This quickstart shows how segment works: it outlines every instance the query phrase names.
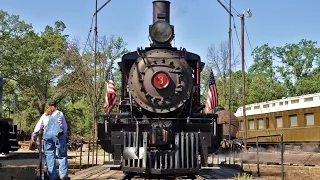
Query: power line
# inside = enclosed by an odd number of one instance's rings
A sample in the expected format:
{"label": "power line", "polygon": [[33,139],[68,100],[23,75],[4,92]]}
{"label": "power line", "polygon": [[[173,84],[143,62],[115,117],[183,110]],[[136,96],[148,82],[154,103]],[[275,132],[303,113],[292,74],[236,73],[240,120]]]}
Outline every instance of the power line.
{"label": "power line", "polygon": [[94,17],[93,15],[92,19],[89,32],[88,33],[88,34],[85,45],[83,49],[82,54],[83,55],[87,45],[90,39],[91,31],[92,33],[92,29]]}
{"label": "power line", "polygon": [[247,36],[250,47],[251,51],[251,56],[253,51],[251,44],[251,43],[247,30],[246,25],[244,25],[246,34]]}
{"label": "power line", "polygon": [[229,15],[233,17],[233,15],[231,11],[219,0],[217,0],[220,5],[229,13]]}
{"label": "power line", "polygon": [[[236,34],[240,49],[242,49],[241,45],[237,31],[234,19],[234,16],[233,19],[233,23]],[[244,61],[245,65],[245,69],[248,69],[246,63],[245,59]],[[251,51],[252,52],[252,49],[250,41],[249,40]],[[247,36],[248,38],[248,33]],[[251,54],[252,57],[252,53]]]}
{"label": "power line", "polygon": [[[232,40],[231,38],[232,50],[232,56],[234,61],[235,61],[234,52],[234,47],[233,36],[231,34]],[[236,64],[235,67],[234,71],[236,71]]]}
{"label": "power line", "polygon": [[[235,8],[231,7],[233,9],[231,11],[238,16],[240,16],[240,14]],[[223,1],[228,5],[230,4],[225,0]]]}
{"label": "power line", "polygon": [[[248,32],[247,31],[246,25],[244,24],[245,29],[248,41],[249,41],[250,48],[251,50],[251,54],[250,54],[252,57],[252,53],[253,51],[251,43]],[[234,28],[236,33],[240,49],[242,48],[240,42],[237,31],[234,19],[234,17],[232,14]],[[240,14],[235,8],[231,6],[232,10],[231,11],[238,16],[241,16],[241,12]],[[226,7],[218,0],[218,1],[226,10]],[[224,1],[227,5],[231,5],[225,0]],[[247,70],[247,66],[245,62],[245,64]]]}
{"label": "power line", "polygon": [[242,49],[241,45],[237,31],[234,19],[234,16],[233,18],[233,23],[236,34],[238,41],[240,49]]}

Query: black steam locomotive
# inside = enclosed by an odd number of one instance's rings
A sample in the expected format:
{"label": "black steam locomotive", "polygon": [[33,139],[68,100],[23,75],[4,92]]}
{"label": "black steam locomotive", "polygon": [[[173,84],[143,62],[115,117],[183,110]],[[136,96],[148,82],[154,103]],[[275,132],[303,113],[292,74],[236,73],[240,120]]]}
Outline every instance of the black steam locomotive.
{"label": "black steam locomotive", "polygon": [[2,117],[2,102],[3,82],[3,78],[0,77],[0,154],[7,154],[11,151],[16,151],[19,149],[17,137],[17,125],[14,125],[13,123],[13,119],[9,118]]}
{"label": "black steam locomotive", "polygon": [[151,46],[144,49],[139,48],[134,52],[123,55],[119,65],[122,75],[121,100],[119,104],[120,113],[107,113],[104,122],[98,125],[98,135],[99,143],[105,151],[114,155],[115,164],[121,165],[121,170],[130,175],[139,174],[152,175],[157,177],[164,176],[178,176],[182,174],[192,177],[199,173],[202,167],[206,167],[208,154],[214,153],[219,148],[222,137],[222,125],[217,123],[217,114],[201,113],[204,107],[200,101],[200,74],[204,66],[199,55],[187,51],[183,48],[172,47],[171,42],[174,37],[174,26],[170,24],[170,1],[153,1],[153,24],[149,26],[149,34],[152,40]]}

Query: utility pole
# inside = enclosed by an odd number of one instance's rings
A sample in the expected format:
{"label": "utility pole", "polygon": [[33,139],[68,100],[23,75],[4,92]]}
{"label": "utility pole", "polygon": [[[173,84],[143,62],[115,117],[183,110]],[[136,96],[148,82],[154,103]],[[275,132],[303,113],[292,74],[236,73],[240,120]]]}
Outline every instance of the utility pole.
{"label": "utility pole", "polygon": [[220,5],[229,13],[229,32],[228,30],[229,36],[228,45],[229,53],[228,51],[229,68],[229,101],[229,107],[228,105],[229,111],[229,128],[228,143],[230,147],[231,141],[231,117],[232,113],[231,108],[231,40],[232,36],[231,21],[231,17],[233,17],[232,11],[231,10],[232,6],[231,4],[231,0],[229,0],[229,9],[219,0],[217,0]]}
{"label": "utility pole", "polygon": [[[96,140],[97,143],[98,134],[97,129],[97,109],[98,111],[97,105],[98,107],[97,98],[97,85],[96,81],[97,73],[96,69],[97,63],[97,52],[98,34],[97,28],[98,22],[98,15],[97,15],[100,10],[108,4],[111,0],[109,0],[105,3],[98,9],[98,0],[96,0],[95,5],[95,13],[92,15],[95,16],[95,20],[94,37],[94,100],[93,105],[94,103],[93,112],[93,134],[92,132],[94,141]],[[94,152],[94,148],[93,146],[92,155],[92,164],[93,166]],[[96,163],[97,165],[97,160]],[[96,153],[98,153],[97,151]]]}
{"label": "utility pole", "polygon": [[[97,21],[98,15],[97,17],[98,4],[98,0],[96,0],[95,7],[95,20],[94,37],[94,100],[93,105],[94,103],[93,112],[93,134],[93,142],[98,142],[97,139],[97,86],[96,77],[97,71],[96,73],[97,59],[97,44],[98,38],[97,40],[98,35],[97,28]],[[93,143],[92,154],[92,164],[93,166],[94,158],[94,152],[95,148]]]}
{"label": "utility pole", "polygon": [[245,88],[245,67],[244,50],[244,14],[241,14],[240,18],[241,22],[241,52],[242,70],[242,99],[243,113],[244,131],[244,149],[247,150],[247,129],[246,114],[246,110],[245,106],[246,104],[246,100],[245,93],[246,95]]}
{"label": "utility pole", "polygon": [[231,10],[232,6],[231,5],[231,0],[229,0],[229,44],[228,42],[229,48],[229,56],[228,54],[229,60],[229,138],[228,136],[229,140],[229,147],[231,144],[231,117],[232,113],[231,108],[231,77],[232,79],[231,74],[231,44],[232,36],[231,32],[232,34],[231,23],[231,16],[232,18]]}
{"label": "utility pole", "polygon": [[247,129],[246,112],[246,106],[245,108],[246,103],[246,99],[245,78],[245,65],[244,48],[244,28],[245,24],[244,20],[245,20],[244,14],[246,13],[247,17],[251,18],[252,14],[249,8],[248,10],[244,12],[244,13],[240,15],[241,25],[241,52],[242,70],[242,103],[243,113],[244,131],[244,149],[247,150]]}
{"label": "utility pole", "polygon": [[[247,137],[247,129],[246,114],[245,103],[246,105],[245,90],[245,68],[244,49],[244,15],[246,12],[246,15],[249,19],[252,15],[250,9],[247,10],[243,12],[245,13],[239,15],[239,14],[236,16],[240,17],[241,21],[241,47],[242,67],[242,100],[243,112],[244,130],[244,138],[248,138]],[[229,80],[230,78],[229,85],[229,108],[230,112],[229,119],[229,143],[232,143],[230,142],[231,136],[230,134],[231,130],[231,113],[232,115],[231,108],[231,36],[231,17],[233,17],[233,15],[231,9],[232,8],[231,4],[231,0],[229,0],[229,9],[227,9],[225,5],[220,2],[222,1],[218,0],[217,0],[220,4],[229,14],[229,62]],[[247,140],[245,139],[244,145],[245,151],[247,148]]]}

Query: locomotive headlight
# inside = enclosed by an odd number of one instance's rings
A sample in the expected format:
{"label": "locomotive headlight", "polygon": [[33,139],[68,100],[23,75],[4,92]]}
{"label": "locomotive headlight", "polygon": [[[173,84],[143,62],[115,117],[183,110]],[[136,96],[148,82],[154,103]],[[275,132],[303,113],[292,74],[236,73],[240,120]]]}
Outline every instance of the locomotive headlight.
{"label": "locomotive headlight", "polygon": [[164,21],[157,21],[151,26],[150,31],[150,35],[151,39],[159,43],[164,43],[170,41],[173,37],[173,29],[171,25],[168,22]]}

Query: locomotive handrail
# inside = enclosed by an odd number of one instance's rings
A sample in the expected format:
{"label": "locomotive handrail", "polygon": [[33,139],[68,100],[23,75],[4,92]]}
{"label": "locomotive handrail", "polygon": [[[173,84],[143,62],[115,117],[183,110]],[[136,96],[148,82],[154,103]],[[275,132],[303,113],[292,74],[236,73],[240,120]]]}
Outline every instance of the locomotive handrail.
{"label": "locomotive handrail", "polygon": [[[157,118],[148,118],[148,120],[187,120],[187,118],[159,118],[161,119]],[[189,118],[189,120],[216,120],[216,118],[212,118],[207,117],[203,118]],[[132,120],[143,120],[143,118],[127,118],[125,119]]]}
{"label": "locomotive handrail", "polygon": [[[192,115],[190,115],[194,117],[176,118],[147,118],[150,120],[181,120],[188,119],[192,120],[205,119],[217,119],[218,117],[218,115],[213,113],[192,113]],[[144,119],[142,118],[132,117],[131,114],[130,112],[125,112],[121,113],[115,112],[110,112],[112,113],[107,113],[103,115],[97,115],[97,117],[108,117],[108,118],[112,117],[116,117],[120,118],[125,117],[127,119]],[[131,117],[127,117],[127,116],[131,116]]]}

